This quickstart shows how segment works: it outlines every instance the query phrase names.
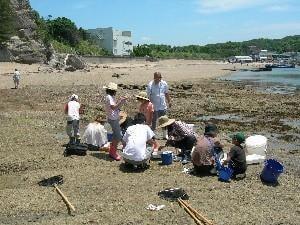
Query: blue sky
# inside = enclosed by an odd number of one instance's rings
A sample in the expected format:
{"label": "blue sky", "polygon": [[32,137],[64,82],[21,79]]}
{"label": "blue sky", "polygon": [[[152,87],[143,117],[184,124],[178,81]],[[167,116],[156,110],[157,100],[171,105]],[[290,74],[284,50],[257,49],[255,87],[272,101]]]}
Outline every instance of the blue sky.
{"label": "blue sky", "polygon": [[51,15],[55,18],[64,16],[75,22],[77,26],[85,29],[101,27],[113,27],[120,30],[128,30],[132,31],[133,39],[134,44],[150,43],[175,45],[180,46],[185,45],[196,44],[203,45],[211,43],[217,43],[229,41],[242,41],[257,38],[281,38],[290,35],[300,34],[300,0],[30,0],[32,8],[36,10],[44,17]]}

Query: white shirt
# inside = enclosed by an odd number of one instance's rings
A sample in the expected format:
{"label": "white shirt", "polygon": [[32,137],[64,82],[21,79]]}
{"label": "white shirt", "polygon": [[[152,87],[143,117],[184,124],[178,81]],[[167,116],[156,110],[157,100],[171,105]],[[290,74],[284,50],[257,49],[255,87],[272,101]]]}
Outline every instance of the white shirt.
{"label": "white shirt", "polygon": [[79,120],[80,118],[79,114],[80,104],[76,101],[69,101],[68,104],[68,111],[67,120],[70,121],[75,120]]}
{"label": "white shirt", "polygon": [[164,81],[162,80],[157,84],[156,85],[154,81],[149,82],[148,86],[147,87],[147,93],[150,100],[153,103],[154,107],[154,111],[165,110],[167,109],[167,106],[165,94],[168,93],[168,84]]}
{"label": "white shirt", "polygon": [[13,76],[13,80],[20,80],[20,72],[19,71],[15,71]]}
{"label": "white shirt", "polygon": [[123,150],[123,157],[127,159],[137,161],[141,161],[145,159],[146,157],[146,142],[152,138],[155,134],[154,133],[148,125],[142,124],[137,124],[128,127],[123,137],[123,141],[127,144]]}
{"label": "white shirt", "polygon": [[105,101],[106,112],[108,119],[112,120],[116,120],[119,119],[119,109],[112,110],[111,107],[111,105],[116,105],[116,102],[114,97],[110,95],[107,95]]}
{"label": "white shirt", "polygon": [[93,123],[89,123],[83,135],[83,139],[84,143],[90,144],[96,146],[101,147],[108,142],[107,137],[107,132],[103,125],[97,122],[91,122]]}

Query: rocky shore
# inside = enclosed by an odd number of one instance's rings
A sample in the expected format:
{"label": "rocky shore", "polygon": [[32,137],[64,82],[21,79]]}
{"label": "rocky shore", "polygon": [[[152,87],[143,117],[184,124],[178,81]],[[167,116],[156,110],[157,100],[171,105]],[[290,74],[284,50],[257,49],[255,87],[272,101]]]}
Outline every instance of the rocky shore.
{"label": "rocky shore", "polygon": [[[157,193],[165,188],[182,187],[190,196],[189,203],[217,224],[299,224],[300,218],[299,198],[300,176],[299,155],[300,138],[299,115],[300,92],[287,95],[267,93],[258,90],[254,84],[218,80],[217,77],[228,74],[233,65],[201,61],[170,60],[153,63],[90,65],[89,70],[72,72],[50,71],[43,65],[23,65],[7,63],[1,63],[0,81],[0,119],[1,123],[0,136],[0,224],[162,224],[193,224],[193,221],[176,202],[168,202],[159,198]],[[183,166],[177,162],[169,166],[162,166],[159,161],[152,161],[150,169],[143,172],[134,172],[126,170],[123,163],[111,161],[105,152],[90,152],[84,157],[77,156],[63,157],[63,145],[68,141],[65,132],[65,120],[62,108],[71,93],[79,94],[80,102],[86,104],[86,113],[82,116],[81,133],[86,125],[97,113],[104,113],[102,86],[111,81],[118,83],[120,87],[118,94],[133,96],[151,80],[155,71],[161,71],[165,80],[169,82],[173,104],[169,113],[170,117],[195,124],[196,131],[201,134],[207,121],[216,123],[220,129],[220,137],[228,151],[231,146],[228,135],[236,131],[244,131],[246,135],[261,134],[268,137],[268,157],[275,158],[285,166],[285,171],[279,178],[279,186],[264,185],[258,177],[264,165],[249,165],[246,179],[227,183],[218,182],[217,177],[200,177],[183,173]],[[52,187],[41,187],[37,184],[40,180],[59,174],[63,175],[65,181],[60,187],[76,208],[76,212],[71,216],[62,200]],[[11,73],[16,66],[22,73],[21,88],[17,90],[11,89],[13,85]],[[137,103],[132,96],[124,109],[132,116],[136,110]],[[145,208],[150,204],[167,205],[162,211],[150,211]]]}

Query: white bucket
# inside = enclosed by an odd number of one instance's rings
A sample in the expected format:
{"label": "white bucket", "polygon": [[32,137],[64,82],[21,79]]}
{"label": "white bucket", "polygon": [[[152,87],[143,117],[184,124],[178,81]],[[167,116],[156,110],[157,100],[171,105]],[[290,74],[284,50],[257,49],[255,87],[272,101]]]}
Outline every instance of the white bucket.
{"label": "white bucket", "polygon": [[189,128],[193,130],[194,132],[194,128],[195,124],[187,124]]}
{"label": "white bucket", "polygon": [[247,155],[251,155],[254,154],[264,156],[266,155],[267,145],[267,139],[265,136],[259,135],[254,135],[249,137],[245,140],[245,144],[246,150]]}

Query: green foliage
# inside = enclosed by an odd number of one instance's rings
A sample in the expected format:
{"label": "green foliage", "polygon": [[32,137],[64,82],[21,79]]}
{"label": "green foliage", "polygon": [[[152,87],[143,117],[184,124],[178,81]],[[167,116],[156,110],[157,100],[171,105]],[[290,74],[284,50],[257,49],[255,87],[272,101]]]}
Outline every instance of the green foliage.
{"label": "green foliage", "polygon": [[14,28],[13,15],[12,11],[10,7],[10,1],[6,0],[0,0],[0,44],[2,44],[10,38],[14,33]]}
{"label": "green foliage", "polygon": [[101,56],[106,55],[106,51],[105,51],[97,46],[93,44],[86,40],[81,40],[77,46],[76,45],[76,50],[77,54],[82,55],[88,55]]}
{"label": "green foliage", "polygon": [[250,55],[251,53],[249,46],[255,46],[259,49],[266,49],[277,53],[290,52],[300,52],[300,34],[295,36],[289,36],[282,39],[254,39],[249,41],[239,42],[228,42],[224,43],[210,44],[203,46],[196,45],[180,46],[161,45],[147,44],[135,46],[133,52],[133,56],[147,56],[161,58],[172,58],[195,59],[222,59],[226,58],[230,56],[239,55]]}
{"label": "green foliage", "polygon": [[70,45],[74,47],[79,43],[80,39],[80,35],[78,30],[74,22],[73,23],[70,19],[63,17],[59,17],[53,20],[48,20],[46,21],[49,34],[56,40]]}

